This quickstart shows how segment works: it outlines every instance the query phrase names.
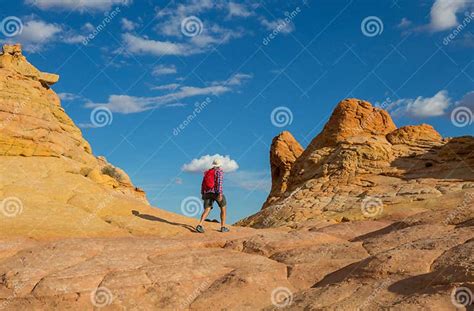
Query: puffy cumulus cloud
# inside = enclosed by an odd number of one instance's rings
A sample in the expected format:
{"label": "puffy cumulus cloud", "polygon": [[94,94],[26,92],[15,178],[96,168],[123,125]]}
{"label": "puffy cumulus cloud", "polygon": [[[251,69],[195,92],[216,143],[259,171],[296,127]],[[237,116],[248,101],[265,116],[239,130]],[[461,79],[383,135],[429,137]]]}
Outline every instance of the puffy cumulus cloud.
{"label": "puffy cumulus cloud", "polygon": [[393,115],[397,116],[401,116],[420,117],[422,118],[439,116],[444,115],[452,103],[450,99],[446,90],[440,91],[432,97],[424,97],[420,96],[415,99],[401,99],[397,101],[390,105],[389,110]]}
{"label": "puffy cumulus cloud", "polygon": [[52,9],[61,10],[76,11],[83,12],[92,10],[99,11],[104,11],[109,9],[115,5],[128,5],[132,3],[132,0],[26,0],[25,2],[30,5],[37,7],[43,10],[48,10]]}
{"label": "puffy cumulus cloud", "polygon": [[58,39],[58,35],[63,31],[61,26],[57,24],[47,22],[29,17],[24,18],[22,32],[15,36],[3,41],[6,42],[22,43],[24,50],[31,52],[38,52],[42,50],[46,44],[50,43]]}
{"label": "puffy cumulus cloud", "polygon": [[221,168],[226,172],[232,172],[236,171],[239,167],[238,163],[234,160],[232,160],[229,155],[223,156],[219,154],[213,155],[207,155],[203,156],[198,159],[194,159],[189,163],[182,165],[182,171],[187,172],[203,172],[211,168],[214,159],[218,159],[222,162]]}
{"label": "puffy cumulus cloud", "polygon": [[430,12],[430,16],[431,20],[429,25],[429,29],[433,31],[441,31],[449,29],[458,25],[457,14],[468,7],[474,7],[474,3],[470,0],[436,0],[433,5]]}
{"label": "puffy cumulus cloud", "polygon": [[[20,43],[23,45],[23,49],[31,53],[35,53],[40,52],[47,48],[48,45],[53,43],[80,44],[86,39],[85,35],[81,34],[77,31],[69,28],[68,26],[54,23],[50,23],[40,19],[37,16],[31,15],[20,18],[23,26],[21,33],[11,38],[0,40],[0,42],[16,43]],[[93,27],[91,24],[87,24],[82,27],[80,32],[85,32],[89,30],[89,27]]]}

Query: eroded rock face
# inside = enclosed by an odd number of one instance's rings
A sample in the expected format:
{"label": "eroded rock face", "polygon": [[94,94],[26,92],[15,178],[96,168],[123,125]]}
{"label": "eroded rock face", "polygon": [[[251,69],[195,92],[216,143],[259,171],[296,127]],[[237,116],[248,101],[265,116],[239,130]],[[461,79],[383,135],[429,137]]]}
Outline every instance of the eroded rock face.
{"label": "eroded rock face", "polygon": [[[88,236],[148,232],[153,226],[137,226],[133,224],[138,218],[132,214],[132,210],[143,212],[150,209],[144,192],[133,185],[128,175],[122,170],[112,165],[103,157],[95,157],[88,142],[84,139],[80,130],[69,117],[61,106],[59,96],[49,87],[60,78],[56,75],[41,72],[27,61],[19,45],[4,45],[0,60],[0,203],[11,197],[22,204],[14,204],[21,212],[20,216],[11,219],[0,215],[0,236],[30,235],[38,238],[59,236],[80,235]],[[171,233],[177,230],[163,230],[162,233]],[[48,221],[36,221],[48,216]]]}
{"label": "eroded rock face", "polygon": [[422,145],[435,146],[440,144],[442,140],[442,136],[430,125],[426,124],[422,124],[417,126],[405,126],[395,130],[387,134],[387,139],[390,143],[394,145],[398,144],[415,145],[413,146]]}
{"label": "eroded rock face", "polygon": [[[352,220],[398,216],[402,207],[401,213],[410,214],[439,204],[447,193],[458,192],[461,197],[468,188],[473,187],[474,175],[474,157],[473,151],[474,138],[469,136],[444,140],[432,126],[426,124],[396,128],[389,114],[365,101],[354,99],[348,99],[339,103],[321,133],[317,135],[306,149],[296,160],[292,159],[291,172],[286,175],[284,191],[281,187],[281,179],[273,179],[272,191],[262,211],[239,222],[239,224],[259,227],[292,226],[309,219]],[[283,191],[274,191],[275,188]]]}
{"label": "eroded rock face", "polygon": [[293,136],[288,131],[284,131],[273,139],[270,151],[270,162],[272,178],[272,188],[269,196],[264,206],[272,203],[274,197],[279,197],[287,190],[287,183],[291,170],[293,164],[303,151],[303,149]]}

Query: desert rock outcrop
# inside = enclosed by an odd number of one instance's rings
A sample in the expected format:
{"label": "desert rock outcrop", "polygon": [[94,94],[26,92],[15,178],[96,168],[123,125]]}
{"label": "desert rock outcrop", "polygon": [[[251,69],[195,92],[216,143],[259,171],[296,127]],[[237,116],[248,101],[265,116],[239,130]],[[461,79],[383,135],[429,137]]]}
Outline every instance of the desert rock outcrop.
{"label": "desert rock outcrop", "polygon": [[264,206],[272,203],[273,198],[281,196],[287,190],[287,181],[293,164],[303,151],[303,148],[289,132],[285,131],[280,134],[273,139],[270,151],[271,174],[273,183],[272,184],[272,188],[268,198]]}
{"label": "desert rock outcrop", "polygon": [[[444,194],[455,192],[461,197],[470,189],[474,187],[474,155],[473,150],[474,138],[470,136],[457,138],[445,139],[431,126],[426,124],[396,128],[389,114],[365,101],[354,99],[347,99],[339,103],[322,131],[292,164],[290,174],[285,180],[286,190],[278,195],[274,188],[279,188],[281,183],[280,179],[273,179],[273,187],[262,211],[241,221],[240,224],[257,227],[290,226],[309,219],[356,220],[389,217],[398,217],[401,212],[406,215],[442,205]],[[279,169],[271,157],[272,171]]]}
{"label": "desert rock outcrop", "polygon": [[[126,173],[110,164],[104,157],[95,157],[89,144],[83,137],[80,130],[69,117],[61,106],[59,96],[49,87],[60,79],[57,75],[41,72],[28,62],[22,52],[20,45],[4,45],[0,60],[0,203],[8,218],[0,214],[0,236],[22,236],[38,238],[74,236],[90,236],[143,234],[153,232],[161,235],[176,234],[184,229],[164,223],[158,225],[133,215],[131,211],[159,216],[171,214],[150,207],[143,191],[135,187]],[[184,222],[190,220],[182,216]]]}

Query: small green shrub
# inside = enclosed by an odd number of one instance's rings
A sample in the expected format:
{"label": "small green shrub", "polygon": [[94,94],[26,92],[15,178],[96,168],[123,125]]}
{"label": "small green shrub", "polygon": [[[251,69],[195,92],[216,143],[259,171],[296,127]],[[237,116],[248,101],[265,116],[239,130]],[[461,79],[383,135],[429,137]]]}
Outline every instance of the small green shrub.
{"label": "small green shrub", "polygon": [[110,165],[106,165],[108,166],[103,167],[101,171],[102,173],[111,177],[120,182],[121,182],[122,178],[122,176],[116,168]]}

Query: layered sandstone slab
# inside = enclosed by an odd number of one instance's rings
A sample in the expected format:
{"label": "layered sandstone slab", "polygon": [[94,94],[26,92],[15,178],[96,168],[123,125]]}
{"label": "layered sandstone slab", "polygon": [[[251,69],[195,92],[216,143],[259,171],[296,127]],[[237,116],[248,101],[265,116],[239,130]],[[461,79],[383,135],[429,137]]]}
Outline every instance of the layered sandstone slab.
{"label": "layered sandstone slab", "polygon": [[[35,309],[90,309],[101,307],[112,309],[136,309],[138,301],[139,309],[192,310],[208,310],[210,305],[215,310],[279,310],[283,307],[292,310],[315,309],[346,310],[409,309],[449,310],[454,308],[451,295],[455,288],[472,287],[472,254],[474,229],[461,218],[455,220],[451,216],[453,209],[445,207],[406,218],[402,221],[375,222],[370,220],[334,224],[308,221],[297,229],[286,230],[235,228],[228,234],[221,234],[213,228],[203,235],[192,235],[163,238],[154,237],[70,238],[46,242],[23,239],[0,240],[0,304],[12,310]],[[445,219],[452,219],[448,225]]]}

